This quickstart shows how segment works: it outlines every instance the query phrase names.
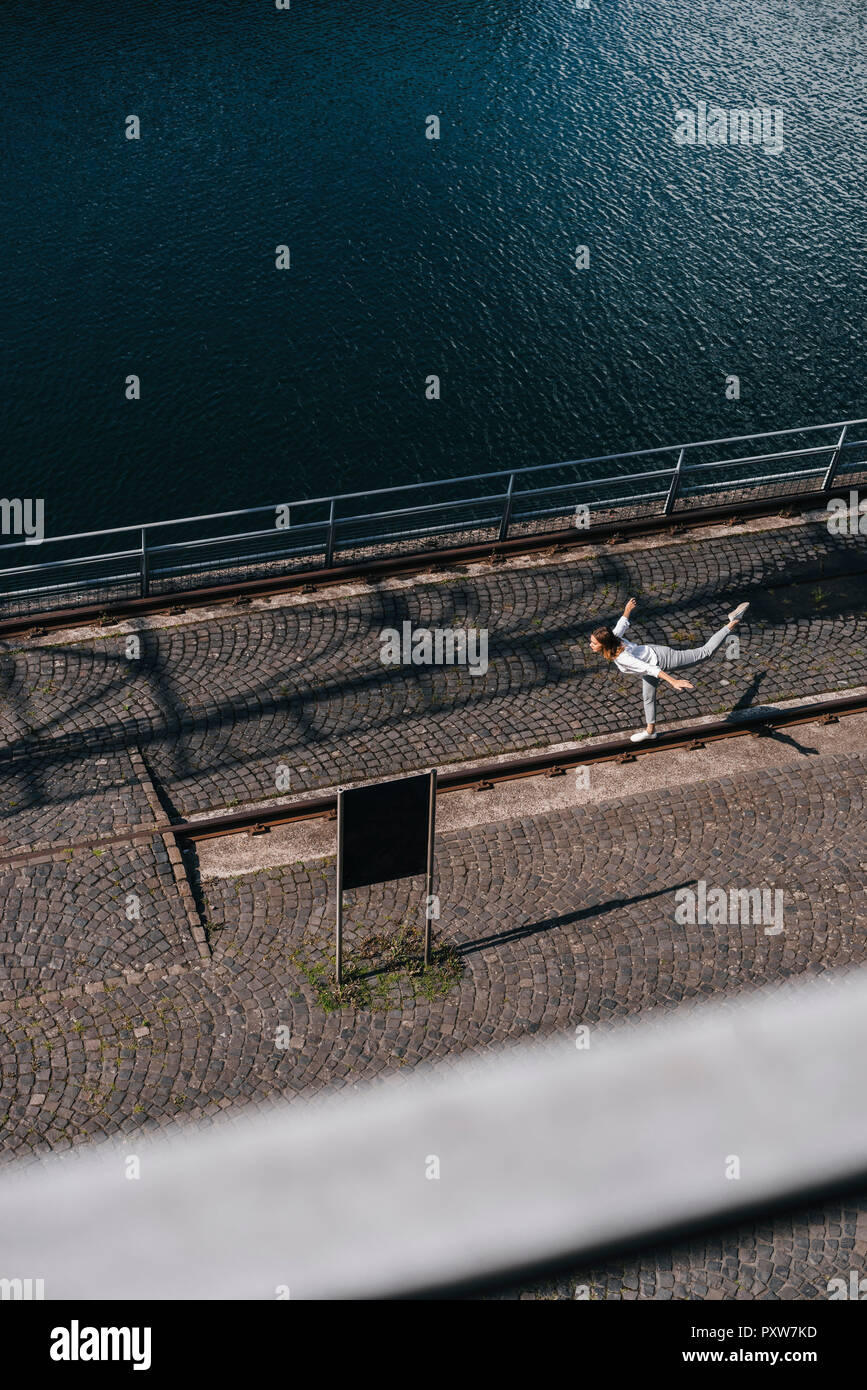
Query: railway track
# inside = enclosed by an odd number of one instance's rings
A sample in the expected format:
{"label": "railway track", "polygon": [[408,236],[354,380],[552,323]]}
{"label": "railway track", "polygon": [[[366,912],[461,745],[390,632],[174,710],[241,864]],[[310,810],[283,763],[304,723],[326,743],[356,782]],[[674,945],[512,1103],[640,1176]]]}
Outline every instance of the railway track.
{"label": "railway track", "polygon": [[[746,714],[735,722],[727,719],[699,723],[659,734],[654,742],[634,746],[628,738],[620,737],[596,743],[591,747],[523,755],[443,773],[438,775],[438,794],[470,790],[485,792],[497,783],[529,777],[565,775],[570,768],[606,762],[629,763],[673,749],[697,750],[721,739],[771,737],[776,730],[803,724],[836,722],[844,716],[867,712],[867,694],[855,694],[795,705],[785,709],[763,709]],[[111,845],[170,835],[186,844],[240,833],[265,834],[276,826],[310,820],[336,818],[337,792],[234,813],[201,815],[185,821],[162,821],[121,828],[100,838],[0,856],[0,865],[8,868],[52,860],[76,852],[103,849]]]}

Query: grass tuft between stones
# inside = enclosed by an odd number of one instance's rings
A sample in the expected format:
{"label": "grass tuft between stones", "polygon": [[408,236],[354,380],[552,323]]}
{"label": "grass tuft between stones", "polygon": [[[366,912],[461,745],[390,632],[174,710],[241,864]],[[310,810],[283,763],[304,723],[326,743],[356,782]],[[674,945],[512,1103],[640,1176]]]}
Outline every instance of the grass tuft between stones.
{"label": "grass tuft between stones", "polygon": [[409,1000],[423,998],[431,1001],[445,996],[464,975],[464,962],[454,946],[441,943],[432,944],[430,966],[423,966],[424,935],[417,926],[403,923],[393,931],[373,930],[358,943],[351,959],[344,959],[343,985],[338,987],[334,980],[335,956],[316,953],[317,941],[306,936],[297,950],[290,954],[290,959],[313,987],[320,1006],[326,1014],[344,1008],[373,1012],[399,1008]]}

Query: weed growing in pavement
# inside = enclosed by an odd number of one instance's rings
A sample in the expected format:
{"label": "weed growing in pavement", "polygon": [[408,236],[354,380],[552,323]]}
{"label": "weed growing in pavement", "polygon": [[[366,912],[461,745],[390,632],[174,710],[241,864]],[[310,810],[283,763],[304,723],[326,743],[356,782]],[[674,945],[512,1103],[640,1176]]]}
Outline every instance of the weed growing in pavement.
{"label": "weed growing in pavement", "polygon": [[302,948],[315,949],[316,942],[305,938],[300,947],[290,954],[290,959],[313,987],[320,1006],[326,1014],[345,1007],[372,1012],[399,1007],[409,988],[413,999],[423,998],[431,1001],[445,996],[462,977],[464,970],[462,958],[451,944],[436,944],[432,946],[430,966],[423,966],[423,930],[404,922],[393,932],[373,931],[356,946],[354,959],[345,965],[343,983],[339,988],[334,982],[334,956],[314,958]]}

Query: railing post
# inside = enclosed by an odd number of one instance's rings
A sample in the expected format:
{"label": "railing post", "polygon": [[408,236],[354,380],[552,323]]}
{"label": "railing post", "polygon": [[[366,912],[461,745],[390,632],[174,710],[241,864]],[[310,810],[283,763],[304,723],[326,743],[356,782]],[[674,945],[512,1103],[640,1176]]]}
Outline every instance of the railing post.
{"label": "railing post", "polygon": [[668,494],[663,509],[663,515],[669,516],[673,511],[679,490],[682,466],[685,450],[684,446],[680,451],[673,475]]}
{"label": "railing post", "polygon": [[331,498],[330,504],[327,539],[326,543],[325,560],[325,568],[330,569],[333,563],[335,520],[335,499]]}
{"label": "railing post", "polygon": [[829,490],[833,483],[837,470],[844,441],[847,433],[848,425],[844,425],[836,445],[834,451],[824,478],[822,489],[823,492]]}
{"label": "railing post", "polygon": [[149,560],[147,546],[147,528],[141,527],[141,534],[140,580],[140,593],[143,598],[149,596]]}
{"label": "railing post", "polygon": [[514,482],[515,475],[512,473],[509,478],[509,482],[507,492],[505,498],[503,512],[499,529],[498,542],[506,541],[511,514]]}

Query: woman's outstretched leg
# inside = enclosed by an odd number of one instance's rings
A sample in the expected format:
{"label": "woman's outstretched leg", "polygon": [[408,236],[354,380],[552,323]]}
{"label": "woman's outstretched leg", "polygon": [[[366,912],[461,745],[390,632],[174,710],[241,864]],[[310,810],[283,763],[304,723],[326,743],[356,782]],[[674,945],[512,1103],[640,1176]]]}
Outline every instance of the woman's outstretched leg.
{"label": "woman's outstretched leg", "polygon": [[730,634],[732,630],[728,622],[701,646],[692,649],[656,648],[660,653],[665,652],[666,659],[664,663],[664,669],[669,670],[695,665],[706,660],[712,656]]}
{"label": "woman's outstretched leg", "polygon": [[727,623],[721,628],[702,646],[691,649],[678,649],[667,647],[656,647],[662,668],[667,671],[695,665],[706,660],[713,655],[727,637],[736,628],[750,604],[744,602],[729,614]]}

